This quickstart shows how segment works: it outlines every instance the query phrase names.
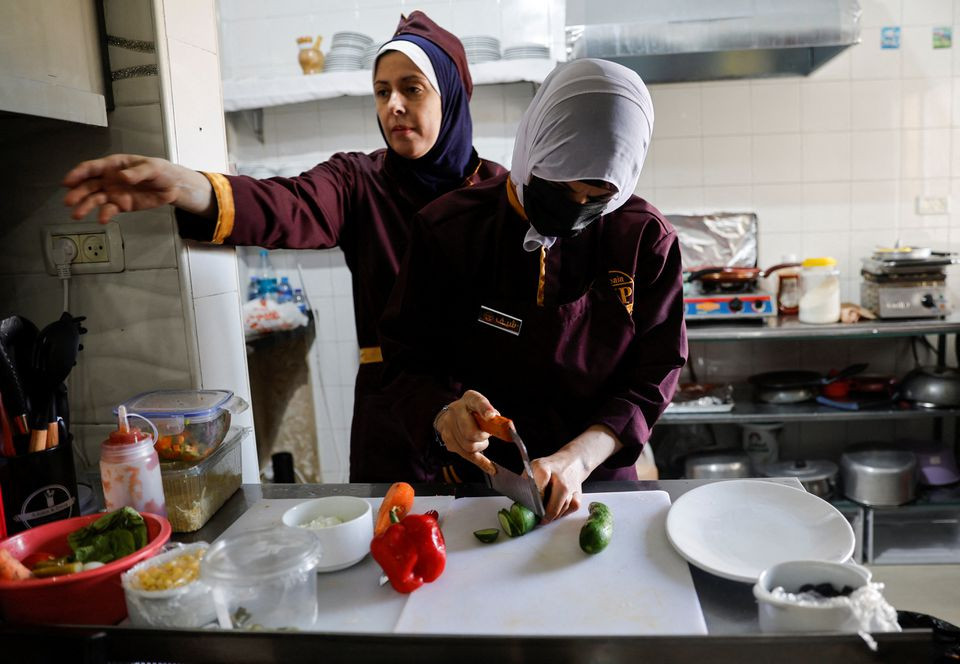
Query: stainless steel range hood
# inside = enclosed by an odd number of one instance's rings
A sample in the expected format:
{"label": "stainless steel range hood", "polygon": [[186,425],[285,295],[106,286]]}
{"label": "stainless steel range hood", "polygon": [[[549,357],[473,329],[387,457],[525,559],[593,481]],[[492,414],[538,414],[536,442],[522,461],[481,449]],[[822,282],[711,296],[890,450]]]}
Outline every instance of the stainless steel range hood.
{"label": "stainless steel range hood", "polygon": [[859,43],[861,11],[858,0],[639,0],[632,2],[620,0],[567,0],[566,25],[568,59],[591,57],[618,62],[638,72],[647,83],[654,83],[800,75],[807,75],[850,46]]}

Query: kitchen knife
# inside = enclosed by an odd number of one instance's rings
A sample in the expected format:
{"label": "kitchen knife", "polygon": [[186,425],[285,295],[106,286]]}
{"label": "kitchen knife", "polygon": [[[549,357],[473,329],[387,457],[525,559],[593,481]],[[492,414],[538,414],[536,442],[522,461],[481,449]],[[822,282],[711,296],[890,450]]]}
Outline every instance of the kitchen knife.
{"label": "kitchen knife", "polygon": [[492,474],[485,474],[487,484],[496,491],[524,505],[541,518],[545,515],[542,497],[534,480],[526,447],[519,436],[512,420],[501,415],[485,419],[474,412],[474,419],[482,430],[502,440],[513,443],[518,448],[522,462],[524,474],[520,475],[496,463],[491,461],[496,472]]}

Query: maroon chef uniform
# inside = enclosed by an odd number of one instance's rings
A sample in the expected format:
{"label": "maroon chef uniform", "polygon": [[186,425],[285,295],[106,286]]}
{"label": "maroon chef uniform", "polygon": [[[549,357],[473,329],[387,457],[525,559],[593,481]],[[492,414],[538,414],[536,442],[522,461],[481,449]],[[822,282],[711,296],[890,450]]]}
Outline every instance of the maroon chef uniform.
{"label": "maroon chef uniform", "polygon": [[[355,321],[360,352],[360,367],[357,375],[351,436],[350,481],[385,482],[405,478],[422,471],[410,467],[413,458],[404,427],[387,416],[388,406],[379,391],[383,365],[377,326],[394,283],[408,240],[410,223],[416,212],[445,191],[432,191],[410,173],[407,161],[386,148],[369,153],[336,153],[331,159],[294,178],[277,177],[261,180],[248,177],[205,173],[214,188],[219,206],[218,220],[208,220],[177,209],[178,230],[183,237],[230,245],[298,249],[324,249],[340,246],[352,276]],[[395,35],[410,34],[426,38],[450,56],[457,68],[468,98],[472,91],[472,82],[461,42],[417,10],[401,21]],[[499,164],[480,159],[474,150],[466,176],[458,185],[468,187],[505,171]]]}
{"label": "maroon chef uniform", "polygon": [[[553,454],[593,424],[608,425],[624,446],[591,474],[589,480],[636,479],[635,462],[654,425],[674,393],[687,352],[682,301],[681,262],[676,233],[655,207],[636,196],[573,238],[558,239],[549,250],[525,251],[522,245],[530,225],[505,174],[476,186],[449,194],[422,210],[415,223],[408,254],[380,329],[396,414],[404,418],[418,448],[419,464],[429,472],[418,479],[464,481],[480,479],[479,468],[440,447],[431,425],[436,412],[470,388],[484,394],[501,414],[513,419],[532,459]],[[493,441],[485,454],[500,462],[517,456],[507,444]]]}

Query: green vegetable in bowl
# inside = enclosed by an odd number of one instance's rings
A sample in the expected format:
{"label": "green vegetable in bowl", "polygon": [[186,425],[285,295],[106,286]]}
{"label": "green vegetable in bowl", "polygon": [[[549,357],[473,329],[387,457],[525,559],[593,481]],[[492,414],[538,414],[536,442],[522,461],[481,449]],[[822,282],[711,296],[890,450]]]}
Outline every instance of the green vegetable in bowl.
{"label": "green vegetable in bowl", "polygon": [[77,562],[84,563],[94,562],[107,563],[135,552],[147,544],[147,528],[143,517],[135,510],[128,506],[114,512],[106,514],[89,525],[79,529],[68,535],[68,543],[74,553],[73,557]]}

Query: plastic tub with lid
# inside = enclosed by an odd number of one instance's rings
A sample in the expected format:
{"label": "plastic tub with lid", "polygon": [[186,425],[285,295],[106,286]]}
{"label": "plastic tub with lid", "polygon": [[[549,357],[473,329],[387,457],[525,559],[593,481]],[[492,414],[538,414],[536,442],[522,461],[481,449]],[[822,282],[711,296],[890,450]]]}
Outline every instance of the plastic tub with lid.
{"label": "plastic tub with lid", "polygon": [[841,310],[840,277],[836,259],[829,257],[818,257],[803,260],[800,276],[800,293],[798,317],[801,323],[824,324],[839,322]]}
{"label": "plastic tub with lid", "polygon": [[222,628],[259,629],[311,629],[318,615],[316,569],[321,557],[321,545],[312,532],[283,526],[254,530],[221,539],[208,550],[201,564],[201,579],[211,588],[218,621]]}
{"label": "plastic tub with lid", "polygon": [[221,443],[229,430],[232,414],[239,414],[248,408],[248,403],[228,390],[158,390],[139,394],[123,403],[127,411],[146,417],[158,428],[159,436],[155,446],[161,460],[170,461],[195,461],[205,458]]}

